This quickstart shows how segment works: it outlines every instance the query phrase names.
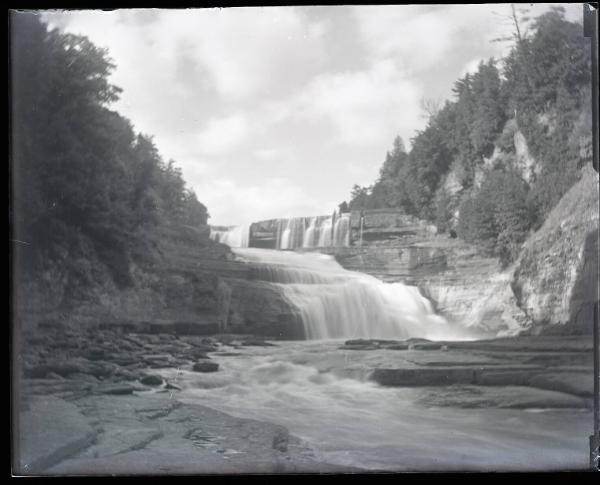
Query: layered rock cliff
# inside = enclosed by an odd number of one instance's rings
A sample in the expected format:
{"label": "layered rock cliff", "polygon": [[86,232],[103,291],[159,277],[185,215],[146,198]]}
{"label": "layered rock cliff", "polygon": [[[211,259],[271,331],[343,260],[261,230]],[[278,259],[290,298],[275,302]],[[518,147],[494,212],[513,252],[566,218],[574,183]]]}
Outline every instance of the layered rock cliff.
{"label": "layered rock cliff", "polygon": [[122,326],[150,331],[208,334],[228,331],[259,334],[276,337],[302,338],[302,327],[292,308],[276,285],[254,280],[251,265],[237,261],[228,247],[210,240],[208,226],[195,227],[172,225],[161,228],[157,238],[153,261],[131,266],[132,283],[125,287],[117,287],[107,268],[89,256],[84,267],[89,274],[88,283],[80,286],[62,265],[54,265],[43,274],[42,278],[28,279],[23,275],[16,273],[18,283],[14,296],[14,314],[24,329],[40,325],[65,325],[76,326],[89,325]]}
{"label": "layered rock cliff", "polygon": [[448,237],[430,235],[427,239],[412,236],[384,242],[373,242],[362,247],[340,248],[329,250],[346,269],[368,273],[384,281],[391,282],[399,281],[418,287],[423,295],[431,300],[436,310],[454,324],[468,327],[475,336],[509,335],[517,333],[528,326],[527,317],[517,305],[511,290],[511,275],[501,271],[498,259],[482,256],[475,247]]}
{"label": "layered rock cliff", "polygon": [[598,300],[598,236],[599,215],[598,174],[588,164],[583,170],[581,180],[570,189],[551,212],[541,228],[527,240],[515,268],[512,288],[519,305],[533,322],[535,331],[539,331],[550,325],[557,325],[559,330],[567,332],[590,331],[593,312],[593,303]]}
{"label": "layered rock cliff", "polygon": [[429,226],[409,218],[399,218],[392,210],[362,213],[362,236],[356,234],[360,229],[359,221],[353,216],[352,228],[354,247],[319,249],[334,255],[341,265],[350,270],[366,272],[387,282],[402,281],[419,287],[421,291],[449,321],[469,327],[477,335],[509,335],[544,332],[574,333],[589,332],[591,328],[593,305],[598,298],[598,175],[589,164],[582,172],[581,180],[563,197],[540,229],[528,238],[517,261],[510,268],[502,269],[497,259],[482,255],[476,247],[443,235],[434,235]]}

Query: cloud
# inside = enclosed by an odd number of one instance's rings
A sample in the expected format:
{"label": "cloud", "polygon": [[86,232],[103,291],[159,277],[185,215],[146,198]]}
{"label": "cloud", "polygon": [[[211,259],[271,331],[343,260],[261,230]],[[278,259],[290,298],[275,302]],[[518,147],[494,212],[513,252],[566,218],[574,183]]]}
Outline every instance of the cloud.
{"label": "cloud", "polygon": [[175,39],[193,39],[194,50],[188,55],[202,66],[211,78],[214,89],[227,100],[239,101],[261,94],[283,93],[323,67],[325,62],[323,46],[321,40],[322,30],[317,23],[307,24],[294,8],[237,8],[193,10],[183,14],[179,11],[162,11],[160,20],[152,25],[162,32],[170,32]]}
{"label": "cloud", "polygon": [[[54,26],[89,37],[97,46],[106,47],[117,66],[110,80],[125,90],[113,108],[131,119],[136,130],[152,135],[164,159],[174,158],[188,182],[213,215],[212,223],[231,224],[249,219],[328,213],[342,200],[347,199],[353,184],[371,185],[396,135],[400,134],[409,147],[411,137],[425,124],[419,104],[420,98],[447,99],[457,78],[490,56],[500,56],[511,45],[489,41],[511,26],[494,13],[505,14],[508,4],[493,5],[338,6],[172,10],[65,11],[44,14]],[[567,18],[581,17],[581,5],[567,9]],[[534,6],[533,17],[549,6]]]}
{"label": "cloud", "polygon": [[352,145],[367,145],[380,144],[386,147],[396,134],[400,133],[407,139],[421,123],[419,119],[419,101],[421,94],[419,87],[403,73],[392,59],[383,59],[373,63],[367,70],[353,72],[324,74],[315,78],[293,103],[293,115],[303,119],[326,118],[334,128],[337,142]]}
{"label": "cloud", "polygon": [[196,191],[200,200],[206,201],[211,216],[210,223],[216,225],[235,225],[257,221],[283,217],[305,216],[327,214],[331,209],[331,202],[317,201],[306,193],[304,189],[284,178],[272,177],[267,177],[258,185],[242,185],[229,178],[216,179],[197,187]]}
{"label": "cloud", "polygon": [[223,118],[219,118],[210,120],[205,130],[200,133],[197,138],[198,147],[200,152],[209,155],[217,155],[232,151],[246,139],[249,130],[246,118],[240,114],[235,114]]}

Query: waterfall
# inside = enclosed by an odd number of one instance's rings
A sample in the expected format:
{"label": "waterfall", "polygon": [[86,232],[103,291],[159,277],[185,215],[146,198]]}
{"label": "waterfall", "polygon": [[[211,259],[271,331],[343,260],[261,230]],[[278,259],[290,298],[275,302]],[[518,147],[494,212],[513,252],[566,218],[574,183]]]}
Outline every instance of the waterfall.
{"label": "waterfall", "polygon": [[292,249],[337,246],[350,246],[350,214],[346,213],[336,218],[334,224],[332,216],[298,217],[278,220],[278,228],[276,238],[276,245],[277,249],[287,250]]}
{"label": "waterfall", "polygon": [[318,240],[317,247],[324,247],[331,246],[333,241],[332,236],[332,218],[326,218],[321,224],[319,228],[319,235]]}
{"label": "waterfall", "polygon": [[226,230],[218,230],[211,228],[210,234],[210,238],[216,241],[231,247],[241,248],[249,246],[249,241],[250,227],[247,223],[242,225],[230,227]]}
{"label": "waterfall", "polygon": [[302,217],[298,218],[292,218],[285,220],[285,228],[281,234],[279,243],[277,246],[281,249],[293,249],[299,247],[303,247],[303,242],[306,223],[305,218]]}
{"label": "waterfall", "polygon": [[343,214],[338,217],[335,223],[333,237],[333,246],[349,246],[350,226],[350,214]]}
{"label": "waterfall", "polygon": [[302,245],[303,248],[310,248],[314,247],[316,242],[315,240],[315,236],[317,232],[317,223],[318,217],[311,217],[309,225],[304,234]]}
{"label": "waterfall", "polygon": [[401,339],[411,337],[438,339],[452,339],[453,331],[444,318],[435,314],[430,302],[420,294],[418,288],[400,283],[386,283],[366,274],[344,270],[332,256],[316,253],[297,253],[249,248],[234,250],[239,259],[254,263],[255,278],[279,285],[288,301],[296,308],[302,320],[307,339],[366,338]]}

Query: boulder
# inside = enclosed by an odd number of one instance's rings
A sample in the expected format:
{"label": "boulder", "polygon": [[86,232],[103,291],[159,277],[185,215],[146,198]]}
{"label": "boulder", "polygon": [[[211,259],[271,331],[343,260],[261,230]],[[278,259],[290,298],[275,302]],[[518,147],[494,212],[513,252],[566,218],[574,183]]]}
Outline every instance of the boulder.
{"label": "boulder", "polygon": [[408,345],[408,349],[411,350],[441,350],[442,348],[442,344],[434,342],[420,342],[418,343],[413,343]]}
{"label": "boulder", "polygon": [[196,372],[204,372],[202,373],[214,372],[218,371],[219,368],[219,364],[214,362],[198,362],[193,365],[192,370]]}
{"label": "boulder", "polygon": [[125,395],[132,394],[137,389],[131,385],[123,384],[116,384],[114,385],[103,386],[96,389],[96,392],[103,394],[116,395]]}
{"label": "boulder", "polygon": [[163,384],[163,379],[161,376],[152,374],[154,375],[149,375],[143,376],[140,380],[141,383],[145,385],[152,386],[159,386]]}
{"label": "boulder", "polygon": [[246,346],[260,346],[264,347],[271,346],[275,346],[275,344],[261,340],[253,339],[251,340],[246,340],[241,343],[241,345]]}

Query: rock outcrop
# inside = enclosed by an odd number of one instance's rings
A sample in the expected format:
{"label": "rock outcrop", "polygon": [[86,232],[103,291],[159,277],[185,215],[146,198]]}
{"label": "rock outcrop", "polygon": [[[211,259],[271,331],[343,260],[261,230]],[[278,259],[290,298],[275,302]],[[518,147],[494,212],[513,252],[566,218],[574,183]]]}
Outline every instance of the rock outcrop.
{"label": "rock outcrop", "polygon": [[[573,333],[589,332],[591,328],[593,305],[598,299],[598,174],[588,165],[583,169],[581,180],[567,192],[539,230],[531,235],[525,243],[520,257],[510,268],[502,269],[497,259],[484,256],[473,246],[444,235],[434,235],[424,223],[396,217],[395,223],[385,211],[371,217],[369,225],[364,223],[370,212],[364,212],[362,245],[342,248],[326,248],[318,250],[334,255],[340,264],[350,270],[365,272],[387,282],[401,281],[419,287],[422,293],[430,299],[437,310],[450,321],[470,328],[477,335],[514,335],[524,332],[546,332]],[[353,220],[352,229],[356,230],[357,223]]]}
{"label": "rock outcrop", "polygon": [[162,332],[207,334],[230,331],[301,339],[302,333],[292,307],[283,297],[277,286],[254,280],[250,266],[235,259],[229,248],[210,239],[207,226],[195,227],[172,225],[163,228],[156,239],[155,256],[152,262],[131,267],[132,283],[123,289],[117,286],[104,266],[95,260],[86,261],[92,281],[80,287],[67,277],[65,269],[56,265],[42,277],[32,280],[21,279],[15,294],[15,314],[24,329],[40,326],[60,325],[75,326],[87,325],[118,326],[152,332]]}
{"label": "rock outcrop", "polygon": [[552,325],[557,325],[559,330],[565,332],[591,332],[593,304],[598,301],[598,234],[599,214],[598,175],[589,164],[583,170],[581,180],[567,192],[552,211],[540,229],[528,239],[516,265],[512,287],[519,305],[534,323],[534,331],[538,331]]}
{"label": "rock outcrop", "polygon": [[426,237],[407,237],[385,242],[374,242],[359,248],[335,248],[328,251],[335,256],[338,262],[346,269],[368,273],[386,282],[401,282],[418,287],[424,296],[431,300],[436,310],[452,323],[467,327],[477,336],[508,335],[515,334],[528,327],[527,317],[517,305],[511,289],[511,272],[502,272],[498,259],[482,256],[474,246],[442,235],[436,236]]}

